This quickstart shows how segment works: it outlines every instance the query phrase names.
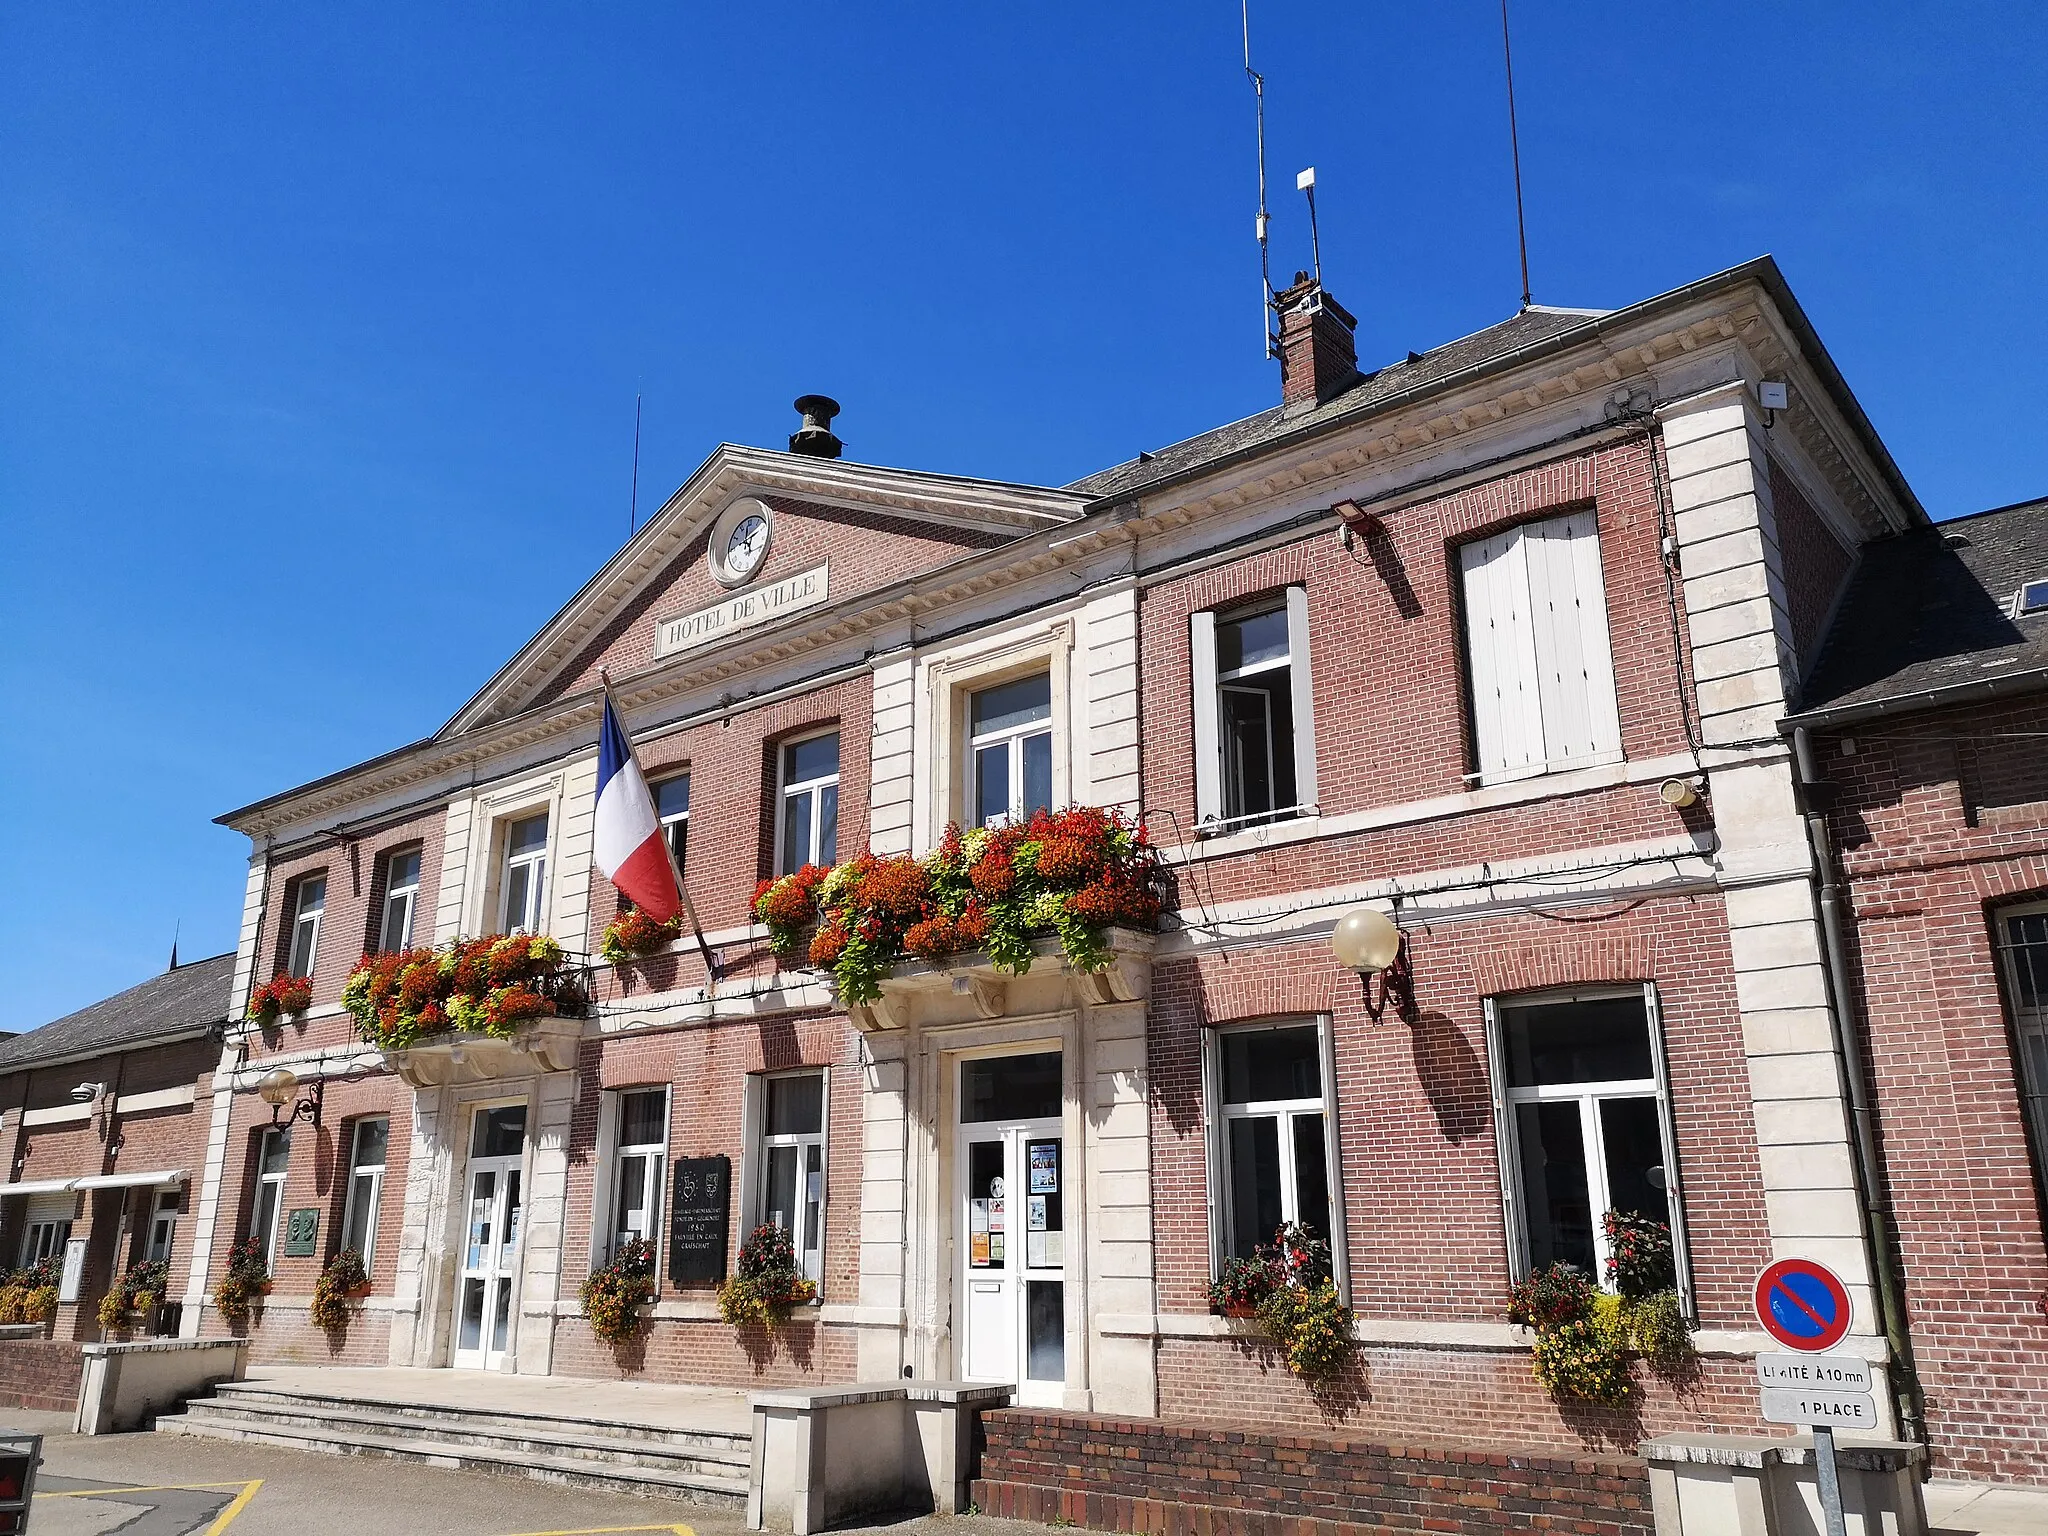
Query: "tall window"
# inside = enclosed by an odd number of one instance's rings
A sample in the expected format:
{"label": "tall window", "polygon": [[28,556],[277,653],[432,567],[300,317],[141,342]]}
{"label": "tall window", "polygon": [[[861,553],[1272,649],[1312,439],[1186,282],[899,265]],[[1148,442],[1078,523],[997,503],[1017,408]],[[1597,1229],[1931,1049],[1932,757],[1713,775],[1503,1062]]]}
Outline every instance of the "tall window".
{"label": "tall window", "polygon": [[840,738],[836,732],[789,743],[782,748],[778,872],[789,875],[806,864],[829,865],[836,863],[837,814]]}
{"label": "tall window", "polygon": [[1324,1077],[1320,1028],[1312,1024],[1222,1031],[1215,1042],[1220,1069],[1221,1156],[1224,1198],[1224,1251],[1232,1256],[1249,1257],[1257,1246],[1271,1242],[1281,1224],[1296,1222],[1333,1241]]}
{"label": "tall window", "polygon": [[421,868],[421,849],[414,848],[392,852],[386,859],[385,894],[379,936],[379,949],[388,952],[404,950],[413,944]]}
{"label": "tall window", "polygon": [[292,933],[287,970],[291,976],[311,977],[315,963],[325,900],[326,880],[323,875],[301,878],[296,887]]}
{"label": "tall window", "polygon": [[668,843],[678,869],[686,868],[686,852],[690,810],[690,774],[682,773],[655,782],[651,787],[660,828]]}
{"label": "tall window", "polygon": [[971,799],[975,826],[999,826],[1026,819],[1035,810],[1050,807],[1052,796],[1052,742],[1050,674],[1041,674],[989,687],[973,694],[970,700]]}
{"label": "tall window", "polygon": [[759,1219],[790,1232],[803,1275],[815,1281],[821,1279],[825,1166],[824,1129],[825,1074],[815,1071],[771,1077],[766,1080],[761,1153],[764,1168]]}
{"label": "tall window", "polygon": [[2019,1058],[2019,1081],[2036,1162],[2048,1167],[2048,908],[2004,914],[2002,919],[2003,940]]}
{"label": "tall window", "polygon": [[381,1202],[381,1188],[385,1174],[388,1151],[389,1119],[383,1115],[356,1120],[352,1137],[349,1180],[342,1231],[342,1247],[357,1249],[367,1270],[373,1262]]}
{"label": "tall window", "polygon": [[502,882],[502,926],[505,932],[520,931],[537,934],[544,930],[545,915],[548,814],[543,812],[515,820],[507,827]]}
{"label": "tall window", "polygon": [[618,1245],[635,1238],[658,1244],[668,1117],[668,1091],[664,1088],[627,1090],[618,1094],[618,1147],[615,1163],[613,1210],[610,1239],[614,1253]]}
{"label": "tall window", "polygon": [[290,1148],[290,1130],[273,1128],[263,1131],[260,1147],[256,1193],[249,1235],[260,1244],[267,1268],[274,1272],[278,1237]]}
{"label": "tall window", "polygon": [[1489,1030],[1502,1124],[1503,1175],[1509,1207],[1511,1243],[1524,1273],[1562,1260],[1601,1280],[1610,1253],[1601,1217],[1610,1210],[1669,1224],[1684,1281],[1683,1226],[1671,1162],[1671,1132],[1659,1045],[1650,1013],[1650,994],[1645,988],[1625,994],[1489,1004]]}
{"label": "tall window", "polygon": [[1519,526],[1463,546],[1460,553],[1479,778],[1496,781],[1615,759],[1620,753],[1619,727],[1596,518],[1590,510]]}
{"label": "tall window", "polygon": [[183,1196],[181,1190],[160,1190],[154,1196],[144,1257],[152,1261],[169,1261],[173,1248],[177,1221],[182,1209]]}
{"label": "tall window", "polygon": [[1277,599],[1247,609],[1193,614],[1191,629],[1194,697],[1195,769],[1198,823],[1210,832],[1226,832],[1313,810],[1316,791],[1309,665],[1306,588],[1292,587]]}

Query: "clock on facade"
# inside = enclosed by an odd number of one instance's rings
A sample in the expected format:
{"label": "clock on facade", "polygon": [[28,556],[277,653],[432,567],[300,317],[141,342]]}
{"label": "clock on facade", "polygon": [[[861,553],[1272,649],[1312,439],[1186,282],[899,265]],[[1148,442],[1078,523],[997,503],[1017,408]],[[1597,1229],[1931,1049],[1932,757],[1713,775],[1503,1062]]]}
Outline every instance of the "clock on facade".
{"label": "clock on facade", "polygon": [[714,526],[709,545],[710,562],[717,580],[728,586],[737,586],[753,578],[763,562],[773,534],[772,515],[768,507],[757,499],[748,498],[737,502],[727,509]]}

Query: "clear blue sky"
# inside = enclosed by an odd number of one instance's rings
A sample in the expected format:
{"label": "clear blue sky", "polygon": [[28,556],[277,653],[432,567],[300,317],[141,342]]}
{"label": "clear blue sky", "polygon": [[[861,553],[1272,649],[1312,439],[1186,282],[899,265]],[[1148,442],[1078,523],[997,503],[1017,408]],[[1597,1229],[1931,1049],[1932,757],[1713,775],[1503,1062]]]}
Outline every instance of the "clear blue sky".
{"label": "clear blue sky", "polygon": [[[1267,405],[1278,385],[1259,349],[1250,110],[1234,0],[1168,4],[835,6],[9,6],[0,22],[0,909],[12,956],[0,1027],[29,1028],[159,970],[180,919],[186,958],[232,946],[247,846],[212,816],[433,731],[624,539],[635,390],[646,394],[641,509],[653,508],[721,440],[780,446],[801,391],[837,395],[850,457],[881,463],[1057,483]],[[2048,493],[2045,18],[2042,6],[1735,3],[1622,8],[1521,0],[1514,15],[1537,300],[1614,307],[1772,251],[1929,510],[1947,516]],[[1269,79],[1277,270],[1307,264],[1296,169],[1317,164],[1327,283],[1357,316],[1367,365],[1456,337],[1511,313],[1518,292],[1496,6],[1261,2],[1253,6],[1255,57]]]}

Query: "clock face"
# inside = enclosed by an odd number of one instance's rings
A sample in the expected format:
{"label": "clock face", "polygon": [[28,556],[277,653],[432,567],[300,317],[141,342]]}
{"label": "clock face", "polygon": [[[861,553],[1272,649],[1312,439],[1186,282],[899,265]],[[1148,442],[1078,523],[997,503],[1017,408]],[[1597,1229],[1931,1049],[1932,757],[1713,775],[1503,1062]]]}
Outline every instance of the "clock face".
{"label": "clock face", "polygon": [[746,517],[734,527],[728,537],[723,560],[728,572],[736,578],[751,575],[765,554],[769,533],[767,521],[757,513]]}

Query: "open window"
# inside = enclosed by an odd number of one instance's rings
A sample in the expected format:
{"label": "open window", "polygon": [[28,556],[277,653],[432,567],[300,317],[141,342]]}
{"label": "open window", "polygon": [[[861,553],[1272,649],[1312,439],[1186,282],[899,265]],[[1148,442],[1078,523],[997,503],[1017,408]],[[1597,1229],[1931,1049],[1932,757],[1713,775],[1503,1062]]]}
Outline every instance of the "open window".
{"label": "open window", "polygon": [[1997,918],[1997,943],[2005,962],[2007,994],[2012,1017],[2018,1085],[2040,1186],[2048,1190],[2048,906],[2002,911]]}
{"label": "open window", "polygon": [[391,851],[385,857],[382,910],[380,917],[377,947],[384,952],[398,952],[414,945],[423,851],[416,846]]}
{"label": "open window", "polygon": [[1039,673],[978,690],[969,697],[970,797],[974,826],[996,827],[1025,820],[1038,809],[1049,809],[1053,800],[1053,752],[1051,682],[1049,673]]}
{"label": "open window", "polygon": [[611,1215],[607,1251],[615,1255],[620,1245],[633,1240],[647,1241],[659,1252],[662,1203],[667,1152],[669,1092],[665,1086],[616,1091],[617,1143],[613,1159]]}
{"label": "open window", "polygon": [[1339,1293],[1348,1294],[1346,1248],[1336,1128],[1333,1058],[1327,1019],[1296,1019],[1207,1030],[1204,1041],[1205,1096],[1209,1102],[1209,1172],[1213,1262],[1250,1257],[1256,1247],[1271,1243],[1282,1224],[1299,1223],[1329,1242]]}
{"label": "open window", "polygon": [[292,927],[286,967],[288,974],[295,977],[311,977],[316,961],[325,903],[326,879],[324,873],[302,877],[294,886]]}
{"label": "open window", "polygon": [[1604,1282],[1611,1250],[1602,1217],[1610,1210],[1666,1224],[1671,1232],[1676,1285],[1688,1315],[1692,1315],[1692,1288],[1669,1090],[1655,988],[1645,986],[1486,1000],[1487,1030],[1511,1271],[1515,1279],[1563,1261]]}
{"label": "open window", "polygon": [[261,1134],[258,1151],[257,1178],[249,1235],[260,1245],[267,1271],[275,1272],[277,1248],[290,1152],[290,1132],[288,1128],[266,1128]]}
{"label": "open window", "polygon": [[1621,742],[1596,516],[1587,510],[1517,526],[1465,545],[1459,551],[1478,781],[1492,783],[1618,760]]}
{"label": "open window", "polygon": [[786,743],[780,750],[777,874],[790,874],[808,864],[828,866],[836,863],[840,749],[840,737],[836,731]]}
{"label": "open window", "polygon": [[1314,811],[1317,794],[1306,589],[1296,586],[1271,599],[1244,608],[1197,612],[1191,619],[1197,821],[1203,832],[1218,834]]}
{"label": "open window", "polygon": [[503,859],[499,886],[501,931],[537,934],[545,932],[549,816],[545,810],[512,819],[504,828]]}
{"label": "open window", "polygon": [[388,1116],[368,1116],[355,1121],[351,1135],[349,1177],[342,1231],[342,1248],[353,1248],[361,1255],[366,1272],[373,1263],[381,1203],[381,1192],[388,1154],[389,1124]]}
{"label": "open window", "polygon": [[750,1118],[757,1128],[750,1163],[754,1178],[749,1223],[777,1225],[790,1233],[801,1273],[812,1281],[821,1281],[826,1191],[827,1070],[811,1069],[750,1078]]}

